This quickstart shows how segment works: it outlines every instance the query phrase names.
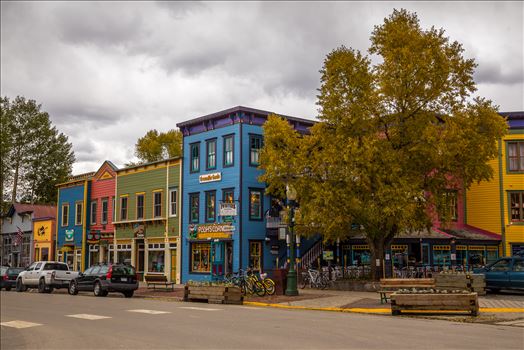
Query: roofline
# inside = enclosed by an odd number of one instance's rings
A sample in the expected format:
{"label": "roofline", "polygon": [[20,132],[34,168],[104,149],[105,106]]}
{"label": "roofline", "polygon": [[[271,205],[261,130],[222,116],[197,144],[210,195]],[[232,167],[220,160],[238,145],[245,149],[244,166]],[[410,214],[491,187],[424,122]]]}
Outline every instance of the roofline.
{"label": "roofline", "polygon": [[236,112],[247,112],[257,114],[266,115],[275,114],[285,118],[292,121],[300,122],[310,124],[314,124],[318,121],[307,119],[284,115],[274,112],[262,110],[257,109],[248,107],[241,106],[237,106],[231,108],[199,117],[195,118],[176,124],[176,126],[180,128],[199,123],[216,118],[222,116]]}
{"label": "roofline", "polygon": [[141,164],[123,168],[120,168],[115,171],[118,173],[124,171],[147,166],[165,162],[169,162],[175,160],[180,160],[183,158],[180,156],[176,156],[178,157],[174,157],[161,160],[152,162],[146,163]]}

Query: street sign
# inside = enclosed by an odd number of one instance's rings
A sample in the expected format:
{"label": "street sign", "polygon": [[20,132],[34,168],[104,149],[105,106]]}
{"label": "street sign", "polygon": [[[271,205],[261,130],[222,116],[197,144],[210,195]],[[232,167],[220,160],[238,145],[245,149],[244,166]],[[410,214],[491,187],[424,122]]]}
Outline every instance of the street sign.
{"label": "street sign", "polygon": [[326,260],[334,260],[334,256],[333,251],[323,251],[323,259]]}

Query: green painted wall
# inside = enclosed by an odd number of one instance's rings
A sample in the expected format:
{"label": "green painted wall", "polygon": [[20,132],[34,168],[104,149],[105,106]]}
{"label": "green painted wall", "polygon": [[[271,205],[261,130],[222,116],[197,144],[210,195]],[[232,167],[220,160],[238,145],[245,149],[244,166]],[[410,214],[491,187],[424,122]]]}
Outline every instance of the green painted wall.
{"label": "green painted wall", "polygon": [[[128,206],[127,221],[133,221],[137,220],[136,214],[137,194],[143,192],[144,194],[144,211],[145,237],[164,237],[165,226],[164,221],[147,221],[153,218],[153,207],[154,191],[162,190],[162,218],[168,218],[168,235],[171,237],[179,235],[180,203],[180,193],[177,193],[177,216],[169,218],[168,211],[169,210],[166,199],[169,194],[169,189],[175,188],[180,190],[180,165],[169,165],[169,182],[166,183],[168,168],[165,164],[156,167],[150,166],[145,170],[140,170],[128,173],[119,172],[117,176],[117,222],[121,222],[121,197],[127,195],[128,201]],[[132,225],[128,225],[118,224],[117,230],[117,239],[134,237]]]}

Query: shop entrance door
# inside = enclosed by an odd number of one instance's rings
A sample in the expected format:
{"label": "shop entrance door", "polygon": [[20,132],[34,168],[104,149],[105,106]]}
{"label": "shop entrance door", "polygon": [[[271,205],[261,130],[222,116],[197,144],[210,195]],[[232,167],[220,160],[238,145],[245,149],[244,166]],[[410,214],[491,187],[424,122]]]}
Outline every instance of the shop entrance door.
{"label": "shop entrance door", "polygon": [[144,269],[144,262],[145,258],[144,249],[144,241],[142,240],[136,240],[136,270],[139,277],[141,281],[143,279]]}
{"label": "shop entrance door", "polygon": [[224,266],[225,246],[224,242],[216,241],[218,242],[211,242],[211,275],[212,279],[220,279],[224,274]]}
{"label": "shop entrance door", "polygon": [[176,269],[177,255],[177,251],[176,249],[172,249],[170,250],[171,266],[171,280],[172,282],[176,282]]}

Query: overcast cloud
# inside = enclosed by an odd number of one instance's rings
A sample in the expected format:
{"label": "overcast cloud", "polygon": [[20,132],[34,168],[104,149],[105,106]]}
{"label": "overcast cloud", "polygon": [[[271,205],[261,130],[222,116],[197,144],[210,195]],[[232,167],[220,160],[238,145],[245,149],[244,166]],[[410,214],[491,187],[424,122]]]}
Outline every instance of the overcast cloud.
{"label": "overcast cloud", "polygon": [[134,142],[149,129],[168,130],[175,127],[178,122],[239,105],[312,119],[317,114],[316,95],[319,84],[319,70],[327,53],[342,44],[366,52],[373,26],[379,24],[397,7],[417,12],[423,27],[443,27],[450,38],[463,43],[466,56],[475,59],[479,66],[475,75],[479,95],[492,99],[504,111],[524,110],[523,2],[472,2],[287,2],[245,3],[209,2],[1,2],[1,95],[13,98],[18,95],[37,100],[51,116],[52,120],[74,145],[77,162],[74,166],[74,173],[97,170],[105,158],[120,166],[133,159]]}

